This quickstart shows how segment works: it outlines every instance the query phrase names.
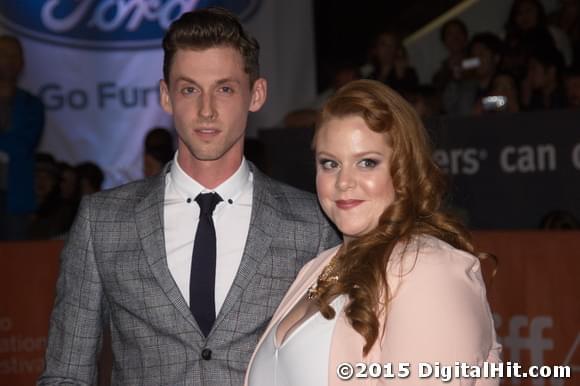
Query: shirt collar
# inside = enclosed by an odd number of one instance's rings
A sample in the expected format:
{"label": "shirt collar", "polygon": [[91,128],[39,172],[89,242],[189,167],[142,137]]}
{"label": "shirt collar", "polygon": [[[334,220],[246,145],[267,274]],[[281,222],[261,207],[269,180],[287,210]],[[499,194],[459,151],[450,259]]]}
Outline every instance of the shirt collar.
{"label": "shirt collar", "polygon": [[199,193],[217,192],[224,201],[231,204],[240,196],[248,182],[251,182],[251,172],[248,163],[244,157],[237,171],[225,181],[214,189],[208,189],[187,174],[180,166],[178,160],[178,153],[176,151],[173,162],[174,167],[171,167],[170,172],[171,181],[174,183],[177,191],[186,198],[195,199]]}

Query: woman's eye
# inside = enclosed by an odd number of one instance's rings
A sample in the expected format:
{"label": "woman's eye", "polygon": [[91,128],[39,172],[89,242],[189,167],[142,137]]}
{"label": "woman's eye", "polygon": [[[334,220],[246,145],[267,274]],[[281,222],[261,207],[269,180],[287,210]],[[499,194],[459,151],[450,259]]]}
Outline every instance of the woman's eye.
{"label": "woman's eye", "polygon": [[337,167],[338,165],[336,161],[325,159],[321,159],[319,162],[319,163],[323,169],[329,170]]}
{"label": "woman's eye", "polygon": [[359,164],[364,168],[374,168],[378,163],[378,161],[371,159],[362,159]]}

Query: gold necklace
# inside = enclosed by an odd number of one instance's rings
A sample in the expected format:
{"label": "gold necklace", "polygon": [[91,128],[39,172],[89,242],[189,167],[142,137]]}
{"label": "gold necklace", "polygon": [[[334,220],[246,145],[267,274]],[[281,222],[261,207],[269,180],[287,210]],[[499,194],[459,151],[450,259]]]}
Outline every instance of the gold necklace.
{"label": "gold necklace", "polygon": [[316,281],[308,288],[306,296],[308,300],[313,300],[319,298],[320,294],[319,288],[321,284],[325,284],[329,282],[335,282],[339,280],[340,276],[336,271],[336,259],[334,256],[331,261],[323,270]]}

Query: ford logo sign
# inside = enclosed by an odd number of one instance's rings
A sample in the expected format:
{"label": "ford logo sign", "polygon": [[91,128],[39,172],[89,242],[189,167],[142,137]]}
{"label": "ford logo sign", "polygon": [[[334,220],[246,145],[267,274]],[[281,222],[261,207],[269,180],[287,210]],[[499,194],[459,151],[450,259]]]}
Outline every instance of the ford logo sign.
{"label": "ford logo sign", "polygon": [[35,0],[19,1],[11,0],[9,1],[0,1],[0,24],[13,32],[33,39],[64,46],[93,49],[137,49],[160,48],[163,34],[173,20],[183,13],[195,9],[216,6],[227,8],[238,15],[242,21],[249,19],[259,7],[261,0],[53,0]]}

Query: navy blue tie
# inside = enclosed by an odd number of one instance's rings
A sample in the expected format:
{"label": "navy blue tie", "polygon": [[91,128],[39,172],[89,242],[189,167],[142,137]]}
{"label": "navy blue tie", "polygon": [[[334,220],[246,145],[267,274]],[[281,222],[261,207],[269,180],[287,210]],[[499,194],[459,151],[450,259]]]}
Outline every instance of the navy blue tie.
{"label": "navy blue tie", "polygon": [[204,194],[199,194],[195,199],[200,208],[200,214],[199,221],[195,237],[192,257],[190,281],[190,309],[204,335],[207,336],[211,330],[215,319],[215,282],[216,260],[216,235],[212,217],[213,212],[216,206],[222,199],[217,193],[206,193]]}

